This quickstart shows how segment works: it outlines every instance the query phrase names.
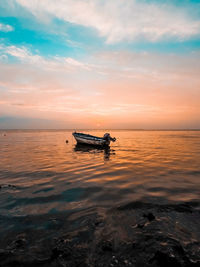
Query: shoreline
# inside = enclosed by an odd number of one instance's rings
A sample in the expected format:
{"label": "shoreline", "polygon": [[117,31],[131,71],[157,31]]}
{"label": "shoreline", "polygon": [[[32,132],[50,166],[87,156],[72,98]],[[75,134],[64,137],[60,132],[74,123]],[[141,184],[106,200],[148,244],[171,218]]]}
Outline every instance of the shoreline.
{"label": "shoreline", "polygon": [[[112,267],[117,266],[150,266],[154,267],[161,266],[200,267],[200,231],[199,227],[200,215],[200,202],[191,202],[172,204],[158,204],[146,203],[137,201],[129,203],[125,205],[109,209],[95,208],[69,214],[49,215],[49,218],[35,218],[41,225],[45,225],[45,229],[40,228],[34,229],[33,217],[29,216],[19,218],[14,223],[21,224],[21,230],[14,232],[10,231],[5,233],[0,245],[0,267],[13,266],[78,266],[99,267],[108,266]],[[28,227],[23,230],[23,223]]]}

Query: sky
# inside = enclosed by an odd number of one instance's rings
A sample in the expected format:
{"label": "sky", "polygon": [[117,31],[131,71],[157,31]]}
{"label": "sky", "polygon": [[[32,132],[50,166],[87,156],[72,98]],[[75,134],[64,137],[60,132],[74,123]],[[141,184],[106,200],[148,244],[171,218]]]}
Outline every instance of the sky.
{"label": "sky", "polygon": [[200,0],[52,0],[0,0],[0,129],[131,129],[200,129]]}

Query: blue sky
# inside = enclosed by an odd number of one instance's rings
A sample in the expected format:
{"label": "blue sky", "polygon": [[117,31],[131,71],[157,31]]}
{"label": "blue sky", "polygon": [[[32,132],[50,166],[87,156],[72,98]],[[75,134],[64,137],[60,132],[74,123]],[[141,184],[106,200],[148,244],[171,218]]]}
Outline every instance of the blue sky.
{"label": "blue sky", "polygon": [[[199,96],[199,82],[198,77],[199,69],[200,31],[200,1],[178,0],[174,1],[98,0],[62,0],[58,1],[48,0],[0,0],[0,56],[1,64],[0,105],[0,117],[20,119],[20,126],[24,118],[24,128],[28,119],[38,121],[38,127],[41,127],[40,120],[51,120],[55,122],[55,128],[59,123],[63,128],[80,127],[110,127],[118,128],[123,127],[138,128],[200,128],[199,110],[196,100]],[[13,127],[9,118],[7,125],[4,119],[2,124],[0,119],[0,128]],[[160,111],[166,119],[166,123],[161,122]],[[118,113],[123,114],[118,122]],[[112,98],[112,104],[109,104],[108,98]],[[126,95],[127,97],[120,97],[120,93]],[[124,124],[123,115],[127,118]],[[80,121],[78,115],[82,113]]]}
{"label": "blue sky", "polygon": [[[107,49],[114,50],[121,50],[125,49],[137,51],[150,51],[184,53],[189,51],[198,50],[200,46],[200,36],[198,30],[196,34],[183,38],[165,36],[155,41],[149,40],[145,38],[137,38],[132,41],[122,40],[107,44],[104,37],[99,36],[98,31],[93,26],[86,27],[78,23],[74,23],[55,16],[49,15],[48,21],[44,21],[43,18],[35,16],[31,13],[31,4],[29,9],[24,5],[19,2],[26,3],[27,1],[4,1],[0,0],[0,23],[12,26],[14,31],[1,32],[1,37],[6,44],[21,45],[25,45],[34,50],[38,50],[42,55],[49,56],[47,55],[74,56],[77,54],[86,54],[92,51]],[[192,21],[198,22],[200,17],[200,1],[190,1],[186,0],[172,1],[163,1],[154,0],[150,1],[138,1],[138,3],[144,2],[148,5],[152,4],[157,5],[161,4],[175,9],[175,11],[181,9],[182,13],[188,17],[188,23]],[[38,4],[38,9],[40,9],[40,4]],[[141,15],[145,17],[145,14]]]}

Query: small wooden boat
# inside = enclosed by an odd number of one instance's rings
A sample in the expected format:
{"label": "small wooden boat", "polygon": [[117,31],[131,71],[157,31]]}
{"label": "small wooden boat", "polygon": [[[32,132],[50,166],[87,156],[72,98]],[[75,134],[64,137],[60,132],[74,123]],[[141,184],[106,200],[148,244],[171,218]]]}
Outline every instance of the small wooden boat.
{"label": "small wooden boat", "polygon": [[72,134],[76,140],[78,144],[84,144],[98,146],[109,146],[111,141],[115,142],[116,140],[116,138],[112,138],[109,133],[104,134],[104,136],[102,137],[97,137],[92,135],[81,133],[74,132]]}

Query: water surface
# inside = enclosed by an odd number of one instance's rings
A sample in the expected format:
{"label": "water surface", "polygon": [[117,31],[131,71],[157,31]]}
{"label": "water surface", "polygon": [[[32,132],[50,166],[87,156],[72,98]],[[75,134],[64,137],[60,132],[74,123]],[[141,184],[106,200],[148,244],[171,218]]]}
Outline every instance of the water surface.
{"label": "water surface", "polygon": [[[0,214],[11,219],[18,216],[33,215],[50,215],[62,212],[77,211],[98,207],[109,208],[134,201],[153,203],[163,203],[176,202],[199,201],[200,191],[200,131],[111,131],[111,135],[117,137],[117,142],[111,144],[110,149],[101,149],[78,147],[72,136],[72,131],[0,131]],[[104,131],[85,131],[98,136],[103,136]],[[8,223],[4,223],[1,219],[2,231],[10,227]]]}

